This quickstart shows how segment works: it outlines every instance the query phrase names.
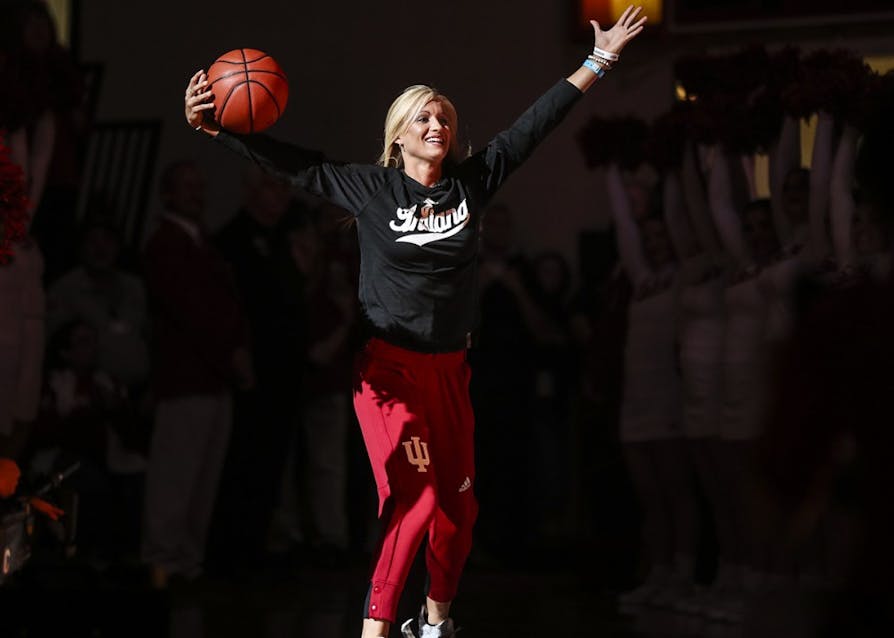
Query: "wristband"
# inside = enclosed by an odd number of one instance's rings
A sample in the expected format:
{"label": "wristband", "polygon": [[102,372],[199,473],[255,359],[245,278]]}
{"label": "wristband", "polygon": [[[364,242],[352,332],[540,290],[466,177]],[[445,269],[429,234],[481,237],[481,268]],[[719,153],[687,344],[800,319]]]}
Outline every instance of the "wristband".
{"label": "wristband", "polygon": [[592,61],[603,68],[606,72],[613,68],[613,63],[609,61],[592,54],[588,56],[588,59]]}
{"label": "wristband", "polygon": [[604,58],[611,61],[617,61],[620,59],[618,54],[606,51],[594,46],[593,51],[594,54]]}
{"label": "wristband", "polygon": [[589,58],[584,61],[582,65],[590,70],[599,78],[604,77],[605,73],[605,69]]}

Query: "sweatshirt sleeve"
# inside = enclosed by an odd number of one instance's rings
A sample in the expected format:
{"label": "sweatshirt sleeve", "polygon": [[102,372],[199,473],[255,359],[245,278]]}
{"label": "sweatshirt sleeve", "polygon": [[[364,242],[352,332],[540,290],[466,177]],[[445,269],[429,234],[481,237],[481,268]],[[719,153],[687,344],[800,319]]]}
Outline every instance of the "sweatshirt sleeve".
{"label": "sweatshirt sleeve", "polygon": [[254,162],[263,170],[287,180],[295,187],[326,199],[356,215],[360,214],[374,194],[383,186],[387,179],[387,170],[378,166],[340,163],[327,160],[322,153],[280,141],[263,134],[241,135],[222,130],[214,139],[225,147]]}
{"label": "sweatshirt sleeve", "polygon": [[581,91],[563,78],[538,99],[517,119],[511,127],[498,134],[485,148],[471,158],[483,171],[482,179],[484,189],[488,197],[492,196],[514,170],[526,160],[537,146],[563,119],[582,95]]}

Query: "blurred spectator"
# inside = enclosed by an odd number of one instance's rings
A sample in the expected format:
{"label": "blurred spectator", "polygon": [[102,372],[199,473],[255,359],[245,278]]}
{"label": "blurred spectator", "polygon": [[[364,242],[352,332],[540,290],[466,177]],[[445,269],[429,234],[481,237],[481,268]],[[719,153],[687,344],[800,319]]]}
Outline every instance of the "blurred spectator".
{"label": "blurred spectator", "polygon": [[246,176],[244,203],[236,215],[218,234],[215,241],[234,272],[239,294],[243,302],[252,344],[252,361],[257,381],[251,392],[238,394],[235,406],[233,434],[227,456],[211,545],[212,559],[219,556],[221,564],[240,571],[258,567],[266,547],[267,536],[279,492],[290,440],[296,427],[305,348],[306,314],[302,276],[291,258],[283,218],[292,203],[289,185],[254,169]]}
{"label": "blurred spectator", "polygon": [[81,230],[79,248],[80,264],[55,282],[48,290],[47,305],[47,321],[50,332],[76,317],[89,323],[98,331],[99,367],[132,390],[141,390],[148,378],[149,366],[147,337],[148,323],[144,285],[141,280],[119,268],[121,238],[117,227],[107,218],[89,218]]}
{"label": "blurred spectator", "polygon": [[54,332],[48,345],[47,375],[39,415],[28,441],[29,474],[45,479],[77,462],[81,465],[66,485],[78,493],[78,544],[89,559],[107,560],[121,557],[122,552],[134,552],[137,545],[139,525],[138,512],[133,511],[133,498],[140,493],[132,485],[144,467],[143,457],[127,449],[140,446],[134,436],[136,415],[124,386],[98,367],[99,358],[98,335],[95,327],[80,319],[72,319]]}
{"label": "blurred spectator", "polygon": [[[610,548],[607,555],[618,569],[629,572],[629,557],[635,554],[636,544],[629,541],[635,532],[636,503],[630,492],[628,476],[620,450],[618,427],[621,406],[624,352],[626,336],[626,311],[631,293],[629,281],[624,275],[618,263],[613,232],[609,230],[593,237],[583,236],[580,249],[581,284],[572,301],[571,332],[579,359],[576,377],[580,388],[574,408],[574,491],[578,531]],[[594,249],[598,249],[605,261],[598,264],[592,263]],[[620,545],[629,548],[627,552],[612,551]],[[585,266],[589,257],[590,267]]]}
{"label": "blurred spectator", "polygon": [[557,252],[545,252],[532,259],[530,292],[532,300],[543,316],[544,329],[535,335],[534,349],[535,379],[533,403],[533,422],[532,453],[540,469],[535,496],[537,505],[535,509],[540,520],[538,532],[542,541],[555,541],[568,533],[568,526],[571,463],[569,459],[570,445],[570,413],[572,397],[577,391],[576,360],[571,343],[569,297],[571,282],[570,268],[564,258]]}
{"label": "blurred spectator", "polygon": [[126,392],[131,412],[122,427],[106,429],[106,467],[110,474],[117,513],[114,528],[121,533],[112,536],[121,552],[126,552],[129,558],[137,555],[150,424],[148,387],[149,362],[148,347],[148,321],[144,286],[141,280],[119,268],[120,237],[116,227],[108,218],[96,217],[88,220],[82,229],[79,247],[80,265],[58,279],[48,291],[47,306],[48,333],[53,334],[62,326],[76,320],[89,324],[96,334],[96,371]]}
{"label": "blurred spectator", "polygon": [[74,264],[74,251],[71,240],[75,230],[75,209],[80,176],[79,148],[86,129],[82,78],[68,51],[59,44],[53,19],[45,3],[38,0],[5,0],[2,7],[5,19],[0,30],[0,71],[1,77],[0,100],[4,105],[0,127],[22,133],[22,143],[16,145],[16,154],[27,174],[29,199],[34,218],[33,233],[46,259],[45,281],[51,281]]}
{"label": "blurred spectator", "polygon": [[43,261],[39,249],[28,236],[27,206],[23,171],[14,161],[0,134],[0,268],[0,457],[18,458],[26,433],[26,426],[37,414],[43,360],[45,299],[41,280]]}
{"label": "blurred spectator", "polygon": [[[847,532],[834,539],[847,561],[839,567],[833,592],[824,596],[819,611],[821,628],[816,636],[889,636],[894,628],[890,568],[894,561],[894,520],[888,499],[894,483],[889,452],[894,442],[889,424],[894,413],[890,400],[894,382],[891,361],[894,356],[894,312],[891,277],[883,280],[871,275],[857,278],[806,305],[786,350],[770,422],[760,446],[763,467],[789,534],[785,539],[804,542],[830,508],[848,514]],[[894,132],[888,115],[893,104],[889,99],[880,115],[867,126],[854,169],[864,205],[868,206],[884,233],[890,233],[894,216],[894,191],[887,166]]]}
{"label": "blurred spectator", "polygon": [[542,314],[532,300],[526,286],[527,263],[515,245],[513,213],[505,205],[496,204],[489,207],[483,216],[479,257],[480,323],[476,341],[468,356],[473,372],[470,392],[476,415],[476,439],[479,460],[476,484],[481,507],[476,529],[485,550],[501,560],[518,559],[532,539],[534,531],[529,525],[520,530],[512,522],[530,501],[530,446],[532,431],[531,411],[535,384],[535,366],[533,357],[518,355],[531,350],[535,334],[543,325]]}
{"label": "blurred spectator", "polygon": [[285,475],[283,511],[288,521],[288,511],[295,511],[298,500],[304,503],[290,521],[297,538],[302,538],[305,530],[309,533],[314,557],[319,561],[338,562],[343,559],[349,543],[347,511],[347,438],[351,417],[351,398],[352,340],[356,328],[357,307],[356,294],[345,264],[328,256],[317,219],[307,215],[291,219],[289,235],[292,258],[304,276],[308,319],[308,350],[301,408],[301,429],[290,450],[290,462]]}
{"label": "blurred spectator", "polygon": [[160,224],[148,241],[145,251],[145,273],[154,315],[154,347],[153,378],[157,405],[146,480],[146,502],[142,556],[151,567],[153,584],[163,587],[172,573],[191,579],[201,574],[207,534],[231,428],[232,408],[230,388],[233,383],[246,392],[255,385],[246,323],[232,276],[226,263],[208,239],[203,229],[205,182],[197,166],[188,160],[167,165],[161,174],[160,193],[165,209]]}
{"label": "blurred spectator", "polygon": [[41,277],[43,263],[37,246],[23,243],[18,245],[12,263],[0,267],[0,456],[16,458],[20,452],[27,425],[37,414],[44,345],[44,319],[45,303]]}
{"label": "blurred spectator", "polygon": [[641,170],[637,179],[622,173],[619,165],[612,161],[606,171],[606,183],[622,267],[634,290],[627,309],[627,330],[624,354],[623,389],[619,434],[628,471],[638,499],[642,516],[640,556],[647,568],[644,583],[619,597],[621,605],[662,604],[692,588],[696,533],[694,497],[691,480],[691,464],[682,439],[682,400],[677,348],[679,257],[674,250],[671,208],[662,202],[663,188]]}

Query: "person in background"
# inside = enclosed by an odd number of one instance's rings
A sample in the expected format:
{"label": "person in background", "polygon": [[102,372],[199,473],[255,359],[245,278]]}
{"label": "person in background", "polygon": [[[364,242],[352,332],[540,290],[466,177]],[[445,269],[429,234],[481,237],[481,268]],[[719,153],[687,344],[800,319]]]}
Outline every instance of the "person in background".
{"label": "person in background", "polygon": [[117,562],[135,551],[138,538],[138,520],[128,511],[131,473],[141,473],[144,461],[141,456],[131,459],[121,442],[128,441],[128,433],[133,430],[136,414],[125,386],[99,367],[98,331],[87,321],[75,318],[61,325],[52,335],[48,343],[47,371],[39,415],[29,436],[25,459],[29,478],[39,478],[40,483],[78,462],[78,469],[65,486],[78,493],[78,552],[95,567],[101,568],[110,561]]}
{"label": "person in background", "polygon": [[306,346],[306,313],[303,276],[291,259],[285,217],[290,208],[297,207],[288,184],[251,166],[244,177],[244,198],[240,210],[215,236],[214,241],[233,272],[238,294],[243,306],[251,340],[252,362],[256,383],[250,392],[239,392],[236,396],[232,437],[227,454],[209,552],[216,567],[238,576],[270,566],[266,556],[269,530],[280,495],[281,478],[286,464],[288,445],[297,423]]}
{"label": "person in background", "polygon": [[147,473],[142,558],[149,566],[153,585],[164,588],[172,574],[191,580],[202,574],[207,535],[231,429],[233,386],[248,392],[254,385],[248,328],[231,271],[204,231],[205,181],[195,162],[183,160],[168,164],[161,173],[160,194],[165,210],[157,228],[147,242],[143,260],[153,319],[153,387],[156,405]]}
{"label": "person in background", "polygon": [[292,215],[288,232],[292,258],[304,276],[308,323],[306,370],[301,402],[301,425],[291,449],[292,461],[285,479],[290,483],[292,499],[297,500],[296,482],[305,505],[298,517],[311,536],[312,560],[318,564],[336,565],[344,562],[349,542],[347,511],[347,434],[351,421],[349,392],[357,314],[355,289],[351,284],[345,262],[329,258],[317,215]]}
{"label": "person in background", "polygon": [[47,313],[48,331],[52,333],[62,325],[74,319],[80,319],[89,323],[98,331],[99,367],[129,388],[134,398],[138,398],[145,389],[149,377],[148,322],[145,286],[140,278],[120,268],[121,238],[117,225],[109,215],[102,214],[88,217],[80,230],[79,254],[80,264],[53,283],[47,292]]}
{"label": "person in background", "polygon": [[534,257],[531,264],[530,296],[543,317],[544,329],[535,334],[534,353],[535,377],[533,408],[532,447],[531,453],[540,469],[540,480],[533,492],[540,518],[535,541],[547,549],[554,548],[567,534],[571,487],[571,464],[569,457],[571,442],[571,411],[572,399],[577,389],[575,356],[571,343],[571,315],[568,301],[571,284],[570,268],[562,255],[556,252],[544,252]]}
{"label": "person in background", "polygon": [[546,330],[546,322],[540,309],[533,301],[527,285],[528,271],[526,258],[516,246],[514,213],[505,204],[497,203],[487,208],[482,220],[479,257],[480,322],[468,357],[475,373],[472,378],[470,392],[475,411],[477,456],[482,460],[477,471],[476,495],[485,506],[476,525],[476,536],[484,553],[502,563],[508,563],[525,555],[536,534],[534,525],[510,534],[506,532],[517,513],[531,501],[530,462],[536,366],[534,357],[519,357],[517,353],[531,350],[540,329]]}
{"label": "person in background", "polygon": [[72,56],[58,41],[55,24],[46,2],[38,0],[6,0],[2,7],[4,19],[0,25],[0,76],[3,86],[0,90],[0,129],[6,128],[12,134],[14,155],[27,174],[30,211],[33,216],[33,233],[46,262],[44,281],[49,283],[74,265],[76,257],[71,239],[76,229],[75,211],[80,179],[79,153],[87,126],[84,104],[84,81]]}
{"label": "person in background", "polygon": [[4,199],[3,215],[0,219],[0,232],[4,236],[13,235],[7,224],[20,226],[11,241],[0,244],[3,251],[0,255],[0,455],[17,460],[27,435],[28,424],[37,416],[42,376],[45,324],[45,297],[42,283],[43,263],[41,252],[28,234],[27,201],[25,197],[25,171],[17,165],[4,137],[0,134],[0,185]]}

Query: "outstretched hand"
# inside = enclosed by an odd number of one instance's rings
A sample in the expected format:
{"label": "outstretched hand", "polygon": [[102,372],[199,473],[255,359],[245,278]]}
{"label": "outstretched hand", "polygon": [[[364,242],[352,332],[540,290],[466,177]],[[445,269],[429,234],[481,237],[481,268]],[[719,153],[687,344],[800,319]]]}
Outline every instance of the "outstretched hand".
{"label": "outstretched hand", "polygon": [[200,128],[210,133],[216,133],[220,128],[214,117],[213,110],[215,106],[213,102],[213,93],[208,87],[207,77],[204,71],[200,70],[193,75],[188,84],[185,95],[185,113],[186,119],[190,126],[195,129]]}
{"label": "outstretched hand", "polygon": [[624,47],[642,31],[647,20],[646,16],[637,19],[643,9],[630,4],[612,28],[603,31],[596,20],[589,20],[594,30],[594,41],[595,47],[611,53],[619,54]]}

